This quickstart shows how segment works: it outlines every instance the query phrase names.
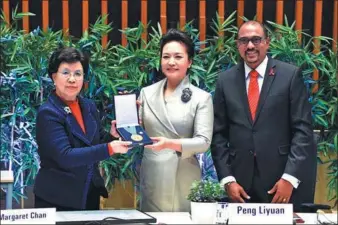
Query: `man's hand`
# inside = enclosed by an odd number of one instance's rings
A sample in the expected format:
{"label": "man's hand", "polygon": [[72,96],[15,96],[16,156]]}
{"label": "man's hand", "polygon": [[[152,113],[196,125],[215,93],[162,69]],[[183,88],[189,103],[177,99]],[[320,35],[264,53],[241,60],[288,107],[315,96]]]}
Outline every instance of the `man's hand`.
{"label": "man's hand", "polygon": [[243,197],[247,199],[250,199],[250,197],[244,190],[237,182],[233,182],[229,184],[225,184],[225,189],[228,194],[228,195],[233,202],[244,203],[245,203]]}
{"label": "man's hand", "polygon": [[271,203],[288,203],[290,199],[293,189],[293,187],[291,183],[283,179],[280,179],[274,186],[271,190],[268,191],[268,194],[275,194],[273,198]]}

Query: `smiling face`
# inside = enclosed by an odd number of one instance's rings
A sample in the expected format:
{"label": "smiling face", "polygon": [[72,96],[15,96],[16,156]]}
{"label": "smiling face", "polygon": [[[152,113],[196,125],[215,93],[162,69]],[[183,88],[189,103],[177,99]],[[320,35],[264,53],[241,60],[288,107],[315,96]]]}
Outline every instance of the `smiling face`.
{"label": "smiling face", "polygon": [[57,72],[52,74],[53,80],[55,84],[56,92],[57,95],[61,98],[66,101],[72,101],[76,100],[77,96],[80,92],[82,88],[83,84],[83,76],[84,78],[82,65],[80,62],[70,63],[69,63],[64,62],[60,64]]}
{"label": "smiling face", "polygon": [[183,43],[175,41],[171,41],[173,42],[169,42],[163,46],[161,62],[161,67],[162,71],[170,82],[175,82],[175,83],[179,82],[184,79],[185,75],[186,77],[187,69],[191,66],[192,62],[193,61],[189,59],[186,46]]}
{"label": "smiling face", "polygon": [[255,69],[263,61],[266,56],[270,41],[269,38],[265,37],[263,29],[258,23],[246,23],[248,24],[243,24],[238,33],[237,47],[240,54],[243,59],[250,68]]}

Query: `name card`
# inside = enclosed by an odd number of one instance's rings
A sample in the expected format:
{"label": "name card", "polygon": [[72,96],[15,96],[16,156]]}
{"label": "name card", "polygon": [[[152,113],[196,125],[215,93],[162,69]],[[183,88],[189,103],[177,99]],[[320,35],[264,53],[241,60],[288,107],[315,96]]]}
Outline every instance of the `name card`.
{"label": "name card", "polygon": [[54,208],[42,208],[38,209],[19,209],[5,210],[1,210],[1,215],[0,224],[55,224],[56,222],[56,209]]}
{"label": "name card", "polygon": [[229,224],[293,224],[293,208],[292,204],[260,204],[248,203],[242,204],[232,203],[228,205],[229,220]]}

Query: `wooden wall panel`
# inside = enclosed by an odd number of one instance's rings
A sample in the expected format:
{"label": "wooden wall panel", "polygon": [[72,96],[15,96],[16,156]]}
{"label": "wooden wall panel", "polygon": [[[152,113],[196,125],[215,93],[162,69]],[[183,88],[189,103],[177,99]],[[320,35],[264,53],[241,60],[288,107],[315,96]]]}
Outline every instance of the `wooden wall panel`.
{"label": "wooden wall panel", "polygon": [[[141,0],[141,21],[144,25],[145,26],[147,25],[148,21],[147,16],[148,10],[147,6],[148,2],[147,0]],[[147,29],[145,29],[145,30],[142,34],[142,38],[146,43],[147,41]]]}
{"label": "wooden wall panel", "polygon": [[282,0],[276,0],[276,19],[275,19],[277,24],[283,24],[284,10],[284,1]]}
{"label": "wooden wall panel", "polygon": [[186,23],[186,0],[180,0],[179,18],[179,21],[181,30],[183,30],[184,26]]}
{"label": "wooden wall panel", "polygon": [[[200,35],[201,41],[205,40],[208,31],[206,21],[207,0],[200,0],[195,3],[199,3],[198,14],[198,18]],[[314,16],[313,35],[318,36],[322,34],[321,30],[323,25],[322,13],[323,9],[323,0],[312,0],[315,7]],[[303,20],[304,8],[304,4],[310,4],[302,0],[295,0],[295,29],[300,30],[304,29]],[[333,1],[332,36],[333,40],[332,45],[332,49],[336,52],[338,33],[337,35],[338,19],[338,0],[327,0]],[[53,21],[50,22],[50,13],[49,11],[51,0],[41,0],[42,7],[41,24],[42,29],[46,31]],[[69,0],[59,0],[62,4],[62,28],[65,35],[69,33],[69,21],[70,23],[69,7],[71,3]],[[167,0],[159,0],[160,22],[162,28],[162,32],[166,34],[167,28]],[[82,0],[82,33],[89,28],[89,15],[90,9],[89,4],[89,0]],[[128,28],[128,4],[133,1],[121,0],[121,25],[120,29]],[[187,21],[187,0],[179,0],[179,19],[180,27],[182,30]],[[276,5],[276,11],[275,22],[279,24],[283,24],[284,14],[284,4],[285,0],[265,0],[268,1],[275,1]],[[245,16],[244,8],[245,0],[229,0],[237,3],[237,27],[244,23],[241,17]],[[141,8],[140,21],[144,24],[148,24],[148,0],[140,0],[141,4]],[[10,14],[12,5],[10,0],[3,0],[2,7],[6,22],[10,24],[11,16]],[[225,19],[225,6],[228,0],[217,0],[218,7],[217,11],[219,16],[220,22],[223,23]],[[264,22],[263,13],[264,0],[256,0],[256,19],[261,22]],[[28,4],[32,4],[33,0],[18,0],[21,5],[21,12],[29,12],[30,8]],[[108,0],[101,0],[101,16],[108,15]],[[22,19],[22,27],[26,32],[30,32],[30,24],[29,17],[27,16]],[[314,53],[320,52],[320,40],[315,40],[315,46]],[[102,38],[102,46],[108,44],[108,34]],[[147,41],[148,35],[146,30],[142,35],[143,40]],[[122,35],[121,44],[126,45],[127,43],[126,38]],[[299,40],[301,43],[302,37],[299,33]],[[220,32],[219,36],[224,36],[223,32]],[[108,24],[108,18],[103,23]],[[317,77],[316,72],[314,77]]]}
{"label": "wooden wall panel", "polygon": [[82,33],[84,33],[89,27],[89,5],[88,0],[82,0]]}
{"label": "wooden wall panel", "polygon": [[264,4],[263,0],[257,0],[256,7],[256,20],[262,23],[263,21],[263,2]]}
{"label": "wooden wall panel", "polygon": [[[295,28],[297,30],[302,30],[303,16],[303,0],[297,0],[295,4],[295,21],[296,19]],[[302,35],[300,32],[299,37],[299,41],[301,44]]]}
{"label": "wooden wall panel", "polygon": [[166,33],[167,29],[167,4],[166,0],[161,0],[160,9],[160,24],[162,29],[162,33]]}
{"label": "wooden wall panel", "polygon": [[10,23],[10,9],[9,0],[3,0],[3,9],[6,23],[9,25]]}
{"label": "wooden wall panel", "polygon": [[62,24],[63,28],[63,33],[66,35],[68,35],[69,31],[69,4],[68,0],[62,0],[62,16],[63,26]]}
{"label": "wooden wall panel", "polygon": [[[27,34],[30,30],[29,29],[29,16],[25,16],[26,17],[23,17],[23,29]],[[27,13],[25,12],[29,12],[29,1],[27,0],[22,0],[22,12]]]}
{"label": "wooden wall panel", "polygon": [[[206,1],[204,0],[200,0],[199,3],[199,27],[200,37],[200,41],[204,41],[206,38]],[[201,48],[204,48],[204,45],[201,45]]]}
{"label": "wooden wall panel", "polygon": [[[122,18],[121,25],[122,29],[124,29],[128,27],[128,0],[122,0],[122,8],[121,6],[122,10]],[[125,36],[126,35],[121,34],[122,41],[121,41],[123,46],[126,46],[127,44],[127,40]]]}
{"label": "wooden wall panel", "polygon": [[338,27],[337,29],[338,25],[338,1],[336,0],[334,3],[334,7],[333,12],[334,10],[333,17],[334,17],[333,20],[333,29],[332,27],[333,32],[332,36],[334,41],[333,40],[332,47],[333,51],[337,51],[338,32]]}
{"label": "wooden wall panel", "polygon": [[43,25],[42,24],[43,31],[47,32],[49,25],[49,0],[43,0],[42,3],[42,23]]}
{"label": "wooden wall panel", "polygon": [[[225,10],[224,6],[225,8],[224,0],[219,0],[218,3],[218,13],[220,21],[220,23],[223,23],[225,19],[224,17],[225,15]],[[225,36],[224,35],[224,32],[220,32],[218,35],[221,37]]]}
{"label": "wooden wall panel", "polygon": [[[319,36],[321,36],[322,18],[322,6],[323,2],[320,0],[316,0],[315,3],[315,10],[314,15],[315,13],[314,24],[314,37]],[[314,41],[314,48],[313,52],[316,54],[320,52],[320,40],[315,38]],[[319,76],[319,71],[317,70],[315,70],[313,76],[313,78],[314,80],[318,80]],[[318,89],[318,85],[315,85],[313,90],[315,93]]]}
{"label": "wooden wall panel", "polygon": [[[108,23],[108,16],[107,15],[108,13],[108,4],[107,0],[101,0],[101,16],[103,17],[107,16],[105,20],[104,19],[103,23],[106,24]],[[102,38],[101,42],[103,47],[105,48],[108,42],[108,35],[104,35]]]}
{"label": "wooden wall panel", "polygon": [[243,20],[244,19],[240,18],[244,16],[244,0],[238,0],[237,5],[237,25],[238,27],[241,26],[242,22],[243,24]]}

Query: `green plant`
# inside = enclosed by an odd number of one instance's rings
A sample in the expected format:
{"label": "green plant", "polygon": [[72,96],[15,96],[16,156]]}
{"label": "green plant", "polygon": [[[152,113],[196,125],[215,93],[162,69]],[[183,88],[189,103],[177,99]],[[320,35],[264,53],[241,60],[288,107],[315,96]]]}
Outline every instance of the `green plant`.
{"label": "green plant", "polygon": [[189,196],[188,194],[187,199],[193,202],[213,202],[222,201],[226,196],[225,190],[224,189],[220,184],[219,182],[209,179],[204,180],[194,181],[191,186]]}
{"label": "green plant", "polygon": [[334,205],[337,206],[338,202],[337,196],[338,194],[338,161],[337,157],[338,149],[338,100],[337,96],[338,90],[338,82],[337,73],[338,61],[337,54],[330,50],[321,51],[320,55],[329,55],[325,59],[321,61],[318,68],[322,74],[320,82],[320,89],[318,93],[316,93],[316,110],[318,114],[318,121],[320,121],[319,131],[318,152],[319,153],[318,158],[319,163],[324,164],[328,164],[328,175],[329,179],[328,188],[328,196],[330,201],[335,201]]}
{"label": "green plant", "polygon": [[[91,58],[89,72],[86,76],[85,87],[82,94],[95,101],[98,108],[102,115],[102,122],[108,132],[110,127],[110,121],[115,118],[114,111],[113,96],[123,89],[138,94],[141,88],[156,82],[159,68],[159,43],[162,33],[161,26],[150,27],[147,42],[142,41],[141,34],[150,26],[140,23],[135,27],[120,31],[127,37],[127,46],[108,44],[104,49],[101,44],[101,37],[112,30],[112,24],[103,24],[104,18],[99,18],[81,38],[77,38],[62,35],[62,31],[42,30],[38,28],[26,34],[17,26],[17,22],[30,13],[18,13],[13,9],[11,26],[1,22],[0,31],[1,75],[0,79],[1,139],[1,160],[10,161],[15,174],[15,199],[25,195],[24,187],[33,183],[39,166],[39,161],[35,139],[35,118],[38,107],[45,101],[53,87],[52,83],[47,74],[48,57],[59,46],[74,46],[81,49],[89,54]],[[302,31],[303,42],[299,43],[298,35],[301,31],[294,31],[294,23],[290,25],[285,17],[285,25],[281,25],[271,22],[269,32],[271,43],[269,52],[270,56],[302,67],[305,82],[308,87],[312,109],[314,127],[320,131],[319,136],[318,153],[332,157],[323,159],[318,157],[319,163],[328,163],[330,180],[329,187],[330,199],[337,201],[337,180],[338,176],[337,161],[338,142],[337,113],[337,52],[333,52],[327,45],[331,39],[324,37],[319,37],[322,42],[321,53],[313,54],[313,38]],[[192,38],[196,46],[196,53],[189,73],[191,81],[196,85],[213,94],[216,79],[218,74],[236,64],[239,58],[236,47],[236,41],[237,30],[234,11],[222,24],[217,14],[213,21],[212,28],[214,34],[208,37],[206,41],[200,42],[198,29],[194,28],[191,21],[183,27]],[[142,148],[136,148],[124,155],[116,155],[102,162],[101,166],[109,188],[113,187],[114,180],[135,179],[137,184],[139,167],[142,156]],[[212,160],[208,151],[203,166],[204,178],[211,176]],[[316,82],[312,78],[314,68],[320,70],[320,79]],[[312,93],[312,89],[314,84],[319,84],[318,92]],[[219,32],[224,32],[224,36],[218,36]],[[205,48],[201,48],[201,44],[205,44]],[[3,13],[1,19],[5,22]]]}
{"label": "green plant", "polygon": [[[272,26],[269,30],[269,36],[271,37],[270,52],[271,56],[280,60],[294,64],[303,68],[303,73],[304,81],[307,86],[310,96],[309,100],[312,105],[312,113],[314,129],[319,130],[317,144],[317,148],[318,154],[317,158],[319,163],[324,164],[328,164],[328,174],[330,178],[328,185],[329,201],[335,201],[333,205],[337,205],[337,195],[338,187],[337,183],[338,177],[338,163],[337,159],[338,147],[338,102],[337,95],[338,91],[337,74],[337,52],[333,52],[329,47],[329,44],[332,39],[327,37],[315,37],[322,42],[321,51],[317,54],[313,53],[314,42],[314,38],[303,32],[294,30],[295,23],[290,24],[285,16],[285,25],[281,25],[271,22],[267,22]],[[314,70],[319,70],[319,80],[313,80],[312,76]],[[299,43],[299,34],[303,34],[303,42]],[[313,89],[314,85],[318,85],[318,91],[314,92]]]}

